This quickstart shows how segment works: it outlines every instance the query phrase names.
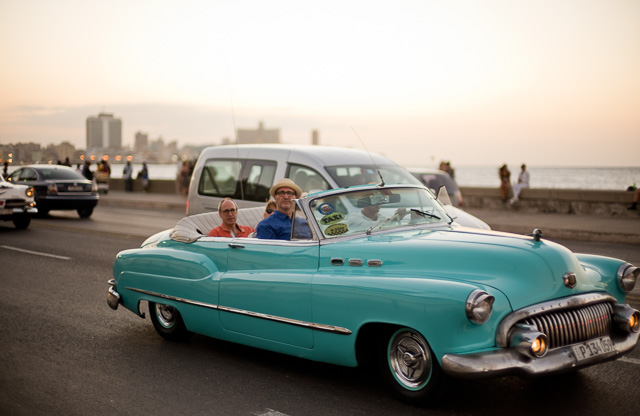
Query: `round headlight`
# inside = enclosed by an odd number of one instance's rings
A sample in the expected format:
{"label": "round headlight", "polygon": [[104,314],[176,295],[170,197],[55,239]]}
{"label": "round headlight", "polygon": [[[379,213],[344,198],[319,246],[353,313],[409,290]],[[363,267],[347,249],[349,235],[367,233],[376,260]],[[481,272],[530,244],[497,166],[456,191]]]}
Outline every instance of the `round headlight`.
{"label": "round headlight", "polygon": [[640,268],[632,266],[631,264],[625,263],[619,267],[617,274],[618,282],[619,286],[624,292],[628,293],[634,288],[639,275],[640,275]]}
{"label": "round headlight", "polygon": [[28,187],[25,192],[26,196],[30,198],[34,196],[34,188],[32,187]]}
{"label": "round headlight", "polygon": [[535,338],[531,344],[530,352],[536,357],[542,357],[546,354],[547,350],[547,338],[544,334],[540,334]]}
{"label": "round headlight", "polygon": [[473,322],[478,324],[482,324],[488,321],[492,313],[492,306],[495,300],[495,297],[482,290],[476,289],[467,297],[465,308],[468,319]]}
{"label": "round headlight", "polygon": [[629,327],[630,331],[634,332],[638,332],[640,328],[640,315],[637,311],[633,313],[629,319]]}

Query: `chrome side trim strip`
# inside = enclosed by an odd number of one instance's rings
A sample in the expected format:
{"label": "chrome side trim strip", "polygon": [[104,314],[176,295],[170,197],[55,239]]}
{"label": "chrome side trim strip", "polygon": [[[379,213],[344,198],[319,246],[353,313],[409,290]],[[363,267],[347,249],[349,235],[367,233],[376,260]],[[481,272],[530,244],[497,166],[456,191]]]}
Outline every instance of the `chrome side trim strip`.
{"label": "chrome side trim strip", "polygon": [[353,332],[346,328],[335,326],[297,320],[256,312],[207,303],[167,295],[136,288],[126,287],[125,289],[165,299],[216,310],[218,310],[268,320],[321,331],[334,333],[342,335],[349,335]]}

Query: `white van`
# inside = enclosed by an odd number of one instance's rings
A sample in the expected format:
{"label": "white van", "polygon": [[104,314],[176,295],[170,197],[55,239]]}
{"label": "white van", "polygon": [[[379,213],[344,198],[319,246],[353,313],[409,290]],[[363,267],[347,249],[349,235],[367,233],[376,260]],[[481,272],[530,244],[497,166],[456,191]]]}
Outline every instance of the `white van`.
{"label": "white van", "polygon": [[[264,144],[266,145],[232,145],[208,147],[200,154],[194,170],[190,185],[187,206],[187,216],[216,211],[220,200],[226,197],[233,198],[240,208],[248,207],[263,206],[270,197],[269,190],[274,183],[283,178],[290,178],[306,193],[323,190],[372,183],[381,183],[380,175],[386,184],[423,184],[405,169],[389,159],[377,154],[355,149],[321,146]],[[445,207],[449,213],[459,224],[469,227],[488,229],[490,228],[485,222],[453,206],[449,202]]]}
{"label": "white van", "polygon": [[239,207],[261,206],[270,198],[269,191],[273,184],[284,177],[290,178],[305,192],[315,191],[369,183],[380,183],[379,171],[386,183],[408,183],[421,184],[416,178],[394,162],[377,154],[354,149],[322,146],[284,145],[271,144],[269,145],[239,145],[217,146],[207,148],[201,153],[194,169],[189,191],[187,214],[192,215],[207,212],[215,211],[221,198],[230,197],[237,201]]}

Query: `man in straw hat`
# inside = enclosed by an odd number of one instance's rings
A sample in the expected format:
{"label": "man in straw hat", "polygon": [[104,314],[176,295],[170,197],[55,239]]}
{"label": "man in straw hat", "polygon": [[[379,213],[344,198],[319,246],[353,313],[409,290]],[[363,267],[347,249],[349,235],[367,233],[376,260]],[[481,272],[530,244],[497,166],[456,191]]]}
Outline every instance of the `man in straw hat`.
{"label": "man in straw hat", "polygon": [[[256,228],[257,238],[262,239],[268,239],[291,240],[291,234],[294,208],[295,208],[293,198],[300,198],[302,191],[300,187],[294,183],[291,179],[283,178],[271,187],[270,194],[275,200],[276,206],[276,210],[269,216],[261,221]],[[296,238],[311,239],[311,232],[305,219],[303,218],[295,218]]]}

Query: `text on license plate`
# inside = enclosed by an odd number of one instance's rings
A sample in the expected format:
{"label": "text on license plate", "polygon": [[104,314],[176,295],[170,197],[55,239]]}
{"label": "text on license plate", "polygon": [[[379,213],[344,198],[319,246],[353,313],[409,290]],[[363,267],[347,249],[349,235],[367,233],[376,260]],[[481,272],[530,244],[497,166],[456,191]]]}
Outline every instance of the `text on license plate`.
{"label": "text on license plate", "polygon": [[601,354],[602,354],[615,350],[612,342],[608,336],[597,339],[595,339],[585,342],[585,343],[572,346],[573,352],[578,362]]}
{"label": "text on license plate", "polygon": [[83,189],[83,187],[81,186],[68,186],[67,189],[69,191],[82,191]]}

